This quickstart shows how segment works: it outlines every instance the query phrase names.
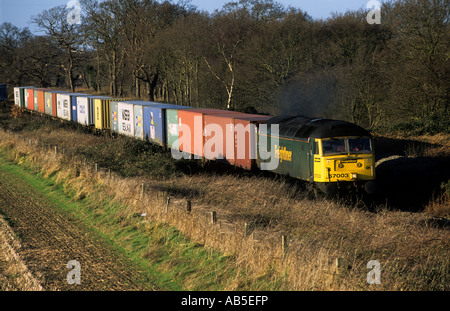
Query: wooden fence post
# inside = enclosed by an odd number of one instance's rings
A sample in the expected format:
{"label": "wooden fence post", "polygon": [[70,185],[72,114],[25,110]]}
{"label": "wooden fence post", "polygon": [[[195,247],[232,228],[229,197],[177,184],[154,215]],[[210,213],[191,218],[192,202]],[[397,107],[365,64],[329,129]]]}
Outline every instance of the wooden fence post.
{"label": "wooden fence post", "polygon": [[190,214],[192,210],[191,200],[187,199],[186,204],[186,210],[188,214]]}
{"label": "wooden fence post", "polygon": [[212,211],[211,214],[211,224],[216,224],[217,220],[217,216],[216,211]]}
{"label": "wooden fence post", "polygon": [[168,213],[168,210],[170,202],[170,197],[167,197],[167,199],[165,207],[165,212]]}
{"label": "wooden fence post", "polygon": [[250,232],[250,227],[248,223],[246,223],[248,222],[244,223],[244,232],[245,236],[248,236]]}
{"label": "wooden fence post", "polygon": [[164,191],[162,193],[162,203],[165,204],[167,200],[167,193],[168,192]]}
{"label": "wooden fence post", "polygon": [[289,246],[288,236],[284,235],[282,235],[282,252],[284,257],[287,254]]}

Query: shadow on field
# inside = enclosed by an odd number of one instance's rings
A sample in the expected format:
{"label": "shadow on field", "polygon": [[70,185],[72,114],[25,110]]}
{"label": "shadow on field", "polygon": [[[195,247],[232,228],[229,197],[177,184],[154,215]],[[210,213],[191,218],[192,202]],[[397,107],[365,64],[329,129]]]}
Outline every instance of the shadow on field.
{"label": "shadow on field", "polygon": [[422,156],[431,148],[437,148],[441,146],[437,145],[410,140],[404,140],[383,138],[381,142],[379,139],[375,146],[378,161],[376,171],[377,180],[379,184],[379,193],[375,199],[378,204],[386,204],[390,207],[413,212],[422,211],[430,200],[440,192],[440,185],[450,179],[450,157],[442,156]]}
{"label": "shadow on field", "polygon": [[435,151],[433,155],[439,156],[444,154],[438,151],[443,145],[424,142],[419,141],[410,139],[398,139],[383,137],[374,137],[374,150],[375,148],[376,161],[388,157],[395,155],[406,156],[423,156],[433,150]]}

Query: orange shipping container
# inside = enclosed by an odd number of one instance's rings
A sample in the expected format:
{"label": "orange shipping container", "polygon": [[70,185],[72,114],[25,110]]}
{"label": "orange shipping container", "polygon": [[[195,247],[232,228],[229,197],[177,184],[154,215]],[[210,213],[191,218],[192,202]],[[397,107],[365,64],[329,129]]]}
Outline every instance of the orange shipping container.
{"label": "orange shipping container", "polygon": [[[269,116],[238,113],[226,115],[204,115],[204,121],[205,133],[204,142],[204,156],[209,159],[216,159],[238,167],[250,170],[256,166],[257,152],[257,131],[258,125],[272,118]],[[215,129],[220,133],[215,133]]]}
{"label": "orange shipping container", "polygon": [[45,91],[48,89],[37,89],[37,96],[38,112],[45,113]]}
{"label": "orange shipping container", "polygon": [[202,157],[204,156],[203,150],[204,144],[204,137],[203,133],[204,129],[204,115],[212,115],[235,114],[237,112],[214,109],[198,109],[193,109],[179,110],[178,113],[179,137],[179,147],[180,151]]}

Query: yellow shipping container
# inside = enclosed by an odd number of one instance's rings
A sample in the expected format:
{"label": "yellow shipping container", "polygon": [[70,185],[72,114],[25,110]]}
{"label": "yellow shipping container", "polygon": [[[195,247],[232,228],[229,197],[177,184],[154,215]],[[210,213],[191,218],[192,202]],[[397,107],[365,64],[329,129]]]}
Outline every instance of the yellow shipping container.
{"label": "yellow shipping container", "polygon": [[111,98],[95,98],[94,103],[94,108],[95,126],[97,129],[104,130],[109,130],[111,127],[110,106]]}

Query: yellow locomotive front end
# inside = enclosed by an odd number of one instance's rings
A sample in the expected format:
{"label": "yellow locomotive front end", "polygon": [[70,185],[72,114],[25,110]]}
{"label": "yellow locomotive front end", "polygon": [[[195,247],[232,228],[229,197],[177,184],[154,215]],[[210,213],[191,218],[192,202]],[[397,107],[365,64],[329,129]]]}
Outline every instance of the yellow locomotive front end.
{"label": "yellow locomotive front end", "polygon": [[353,137],[343,137],[323,138],[315,140],[314,169],[314,181],[322,191],[328,194],[333,194],[342,189],[348,190],[355,189],[364,189],[367,193],[372,194],[376,191],[375,186],[375,158],[372,139],[369,137]]}

